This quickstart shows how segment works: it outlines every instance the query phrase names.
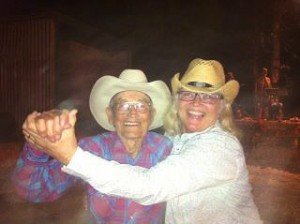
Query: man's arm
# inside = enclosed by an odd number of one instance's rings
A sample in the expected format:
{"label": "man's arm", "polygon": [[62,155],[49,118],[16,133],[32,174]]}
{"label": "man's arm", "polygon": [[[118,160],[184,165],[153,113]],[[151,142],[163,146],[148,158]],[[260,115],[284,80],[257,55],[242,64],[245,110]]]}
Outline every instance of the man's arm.
{"label": "man's arm", "polygon": [[36,111],[28,115],[22,126],[24,136],[27,141],[24,146],[21,155],[18,160],[17,164],[12,177],[14,183],[17,191],[20,195],[28,200],[36,202],[56,200],[62,193],[74,183],[75,178],[61,172],[62,165],[68,163],[77,147],[77,142],[74,129],[76,121],[76,110],[70,111],[65,111],[51,110],[51,111],[40,113],[36,112]]}
{"label": "man's arm", "polygon": [[27,200],[34,202],[43,202],[56,200],[58,198],[71,186],[76,182],[76,178],[65,173],[61,171],[62,164],[56,160],[51,158],[46,154],[36,149],[28,143],[24,143],[23,150],[18,160],[12,176],[12,181],[17,193],[22,197]]}

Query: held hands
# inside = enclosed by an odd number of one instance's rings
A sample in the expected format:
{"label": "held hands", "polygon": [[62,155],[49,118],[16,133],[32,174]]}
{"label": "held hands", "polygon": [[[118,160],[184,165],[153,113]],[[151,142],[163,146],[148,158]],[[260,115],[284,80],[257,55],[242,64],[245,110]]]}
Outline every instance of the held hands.
{"label": "held hands", "polygon": [[48,154],[58,160],[64,164],[68,164],[76,150],[77,146],[77,140],[75,134],[75,127],[77,110],[70,110],[72,111],[64,110],[51,110],[42,113],[34,112],[27,116],[26,120],[24,122],[22,127],[25,138],[28,142],[35,146],[40,150]]}

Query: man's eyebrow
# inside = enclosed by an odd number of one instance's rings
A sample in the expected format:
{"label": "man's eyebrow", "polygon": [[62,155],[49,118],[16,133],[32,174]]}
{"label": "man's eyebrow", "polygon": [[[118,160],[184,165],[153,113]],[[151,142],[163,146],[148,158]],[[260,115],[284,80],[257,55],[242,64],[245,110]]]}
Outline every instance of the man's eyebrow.
{"label": "man's eyebrow", "polygon": [[123,98],[116,99],[115,102],[119,102],[117,103],[122,102],[136,102],[134,101],[139,102],[145,102],[150,103],[151,101],[151,99],[149,98],[144,97],[146,98],[142,98],[134,100],[130,100]]}

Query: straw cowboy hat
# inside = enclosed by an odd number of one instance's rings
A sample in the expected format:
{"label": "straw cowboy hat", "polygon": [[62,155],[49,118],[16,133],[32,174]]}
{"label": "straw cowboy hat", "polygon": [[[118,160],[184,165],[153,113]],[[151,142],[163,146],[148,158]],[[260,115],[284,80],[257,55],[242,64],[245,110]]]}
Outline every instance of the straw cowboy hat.
{"label": "straw cowboy hat", "polygon": [[223,95],[225,100],[229,103],[232,103],[239,91],[239,83],[235,80],[231,80],[225,83],[225,78],[224,71],[222,65],[218,61],[212,60],[205,60],[197,58],[192,61],[189,65],[186,71],[179,81],[179,73],[175,74],[171,81],[172,90],[175,95],[179,91],[177,90],[183,89],[189,91],[203,93],[219,93]]}
{"label": "straw cowboy hat", "polygon": [[169,89],[165,83],[161,80],[157,80],[149,83],[145,75],[141,70],[131,69],[125,69],[119,76],[119,78],[112,76],[107,75],[102,77],[97,80],[92,89],[89,102],[90,108],[93,115],[96,120],[103,128],[111,131],[115,130],[114,126],[109,123],[106,113],[106,109],[109,105],[111,98],[116,94],[120,92],[132,90],[142,92],[148,95],[151,99],[156,112],[149,129],[150,130],[160,127],[163,123],[163,118],[170,104],[171,100],[171,95]]}

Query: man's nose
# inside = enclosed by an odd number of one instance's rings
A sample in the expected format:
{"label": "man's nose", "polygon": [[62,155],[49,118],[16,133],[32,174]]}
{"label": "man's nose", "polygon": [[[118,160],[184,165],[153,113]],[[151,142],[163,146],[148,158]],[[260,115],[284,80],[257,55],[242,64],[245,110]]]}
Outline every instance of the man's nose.
{"label": "man's nose", "polygon": [[136,114],[137,113],[137,109],[136,105],[133,104],[129,106],[128,110],[128,114]]}

